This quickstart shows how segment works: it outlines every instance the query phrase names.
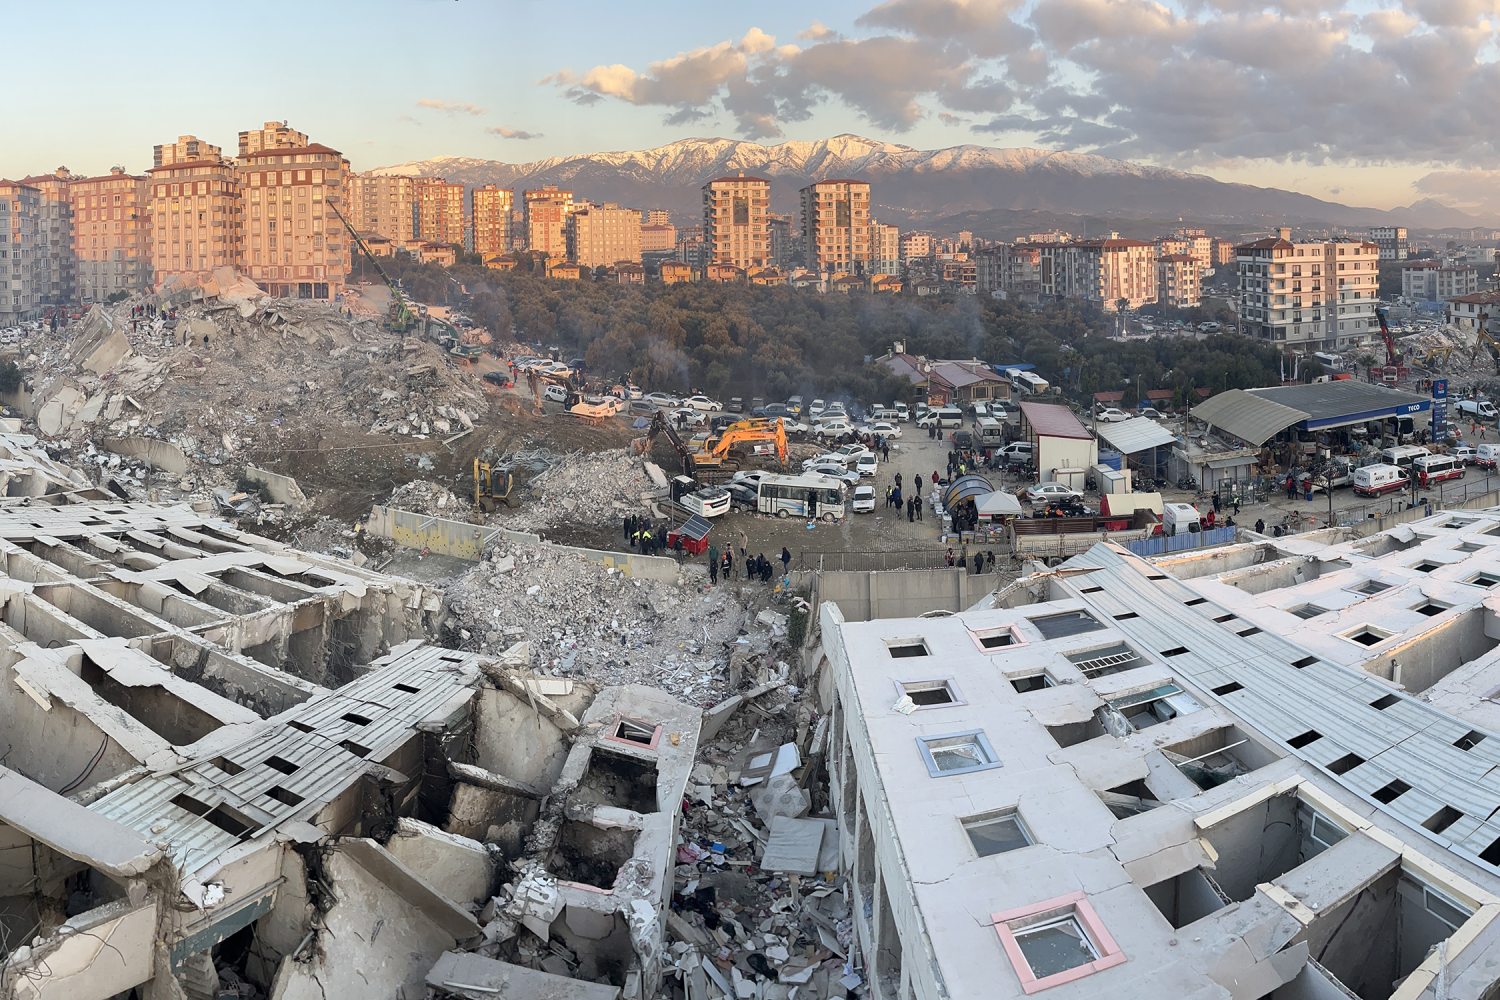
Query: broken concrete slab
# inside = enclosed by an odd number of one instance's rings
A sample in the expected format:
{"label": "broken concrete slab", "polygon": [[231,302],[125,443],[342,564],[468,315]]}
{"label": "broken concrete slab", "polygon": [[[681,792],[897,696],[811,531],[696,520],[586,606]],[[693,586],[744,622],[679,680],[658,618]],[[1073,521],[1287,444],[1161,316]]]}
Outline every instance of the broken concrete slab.
{"label": "broken concrete slab", "polygon": [[809,876],[817,872],[826,827],[817,820],[800,819],[787,816],[776,816],[770,822],[770,836],[760,863],[762,870]]}
{"label": "broken concrete slab", "polygon": [[453,903],[418,874],[402,863],[384,847],[372,840],[361,838],[350,838],[340,841],[339,850],[374,879],[395,894],[406,909],[419,912],[440,929],[460,942],[479,935],[479,927],[473,916]]}
{"label": "broken concrete slab", "polygon": [[775,817],[802,817],[811,808],[811,802],[807,793],[789,773],[767,779],[763,784],[752,787],[749,793],[752,804],[763,822],[770,824]]}
{"label": "broken concrete slab", "polygon": [[385,845],[393,856],[451,900],[460,904],[476,902],[488,896],[494,876],[494,861],[484,845],[472,839],[447,832],[414,818],[404,817],[398,821],[396,833]]}
{"label": "broken concrete slab", "polygon": [[603,984],[586,982],[495,960],[474,954],[449,951],[442,954],[425,978],[428,987],[465,1000],[494,1000],[502,997],[508,1000],[616,1000],[620,995],[620,989]]}
{"label": "broken concrete slab", "polygon": [[259,468],[253,465],[246,465],[244,478],[259,485],[272,502],[299,505],[306,504],[309,500],[294,478]]}

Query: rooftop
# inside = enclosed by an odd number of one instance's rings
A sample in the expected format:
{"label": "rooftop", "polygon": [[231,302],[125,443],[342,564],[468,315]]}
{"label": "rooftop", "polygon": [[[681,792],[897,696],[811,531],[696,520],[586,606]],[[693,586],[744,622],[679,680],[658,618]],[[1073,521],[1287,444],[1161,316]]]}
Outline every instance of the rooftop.
{"label": "rooftop", "polygon": [[1024,421],[1037,436],[1079,439],[1088,439],[1093,436],[1068,407],[1063,405],[1032,402],[1022,402],[1019,407]]}

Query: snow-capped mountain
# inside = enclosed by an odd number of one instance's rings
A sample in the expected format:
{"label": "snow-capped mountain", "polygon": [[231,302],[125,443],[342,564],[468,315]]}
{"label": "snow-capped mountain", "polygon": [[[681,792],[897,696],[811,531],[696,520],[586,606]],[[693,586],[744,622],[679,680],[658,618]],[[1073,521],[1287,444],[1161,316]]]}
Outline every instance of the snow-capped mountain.
{"label": "snow-capped mountain", "polygon": [[1287,191],[1220,182],[1208,176],[1093,155],[1032,148],[998,148],[971,144],[930,151],[843,134],[818,141],[789,141],[773,145],[719,138],[689,138],[646,150],[590,153],[515,164],[469,157],[447,156],[377,168],[374,173],[445,177],[472,186],[490,183],[519,190],[551,183],[573,189],[576,197],[644,208],[668,208],[684,222],[699,213],[701,184],[712,178],[742,172],[771,178],[774,209],[795,212],[798,188],[813,180],[848,177],[870,180],[878,218],[907,225],[932,223],[941,218],[963,217],[976,232],[991,236],[1000,216],[1036,218],[1040,215],[1173,219],[1253,225],[1310,222],[1365,226],[1393,221],[1410,226],[1463,224],[1466,217],[1440,206],[1427,206],[1433,221],[1372,209],[1350,207]]}

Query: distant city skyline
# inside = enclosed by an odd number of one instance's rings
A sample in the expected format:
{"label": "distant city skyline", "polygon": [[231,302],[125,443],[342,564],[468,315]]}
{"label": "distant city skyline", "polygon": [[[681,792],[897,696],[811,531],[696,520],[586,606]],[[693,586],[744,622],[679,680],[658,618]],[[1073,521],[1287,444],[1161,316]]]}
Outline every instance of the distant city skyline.
{"label": "distant city skyline", "polygon": [[[1138,0],[898,0],[807,5],[771,0],[751,10],[665,0],[649,12],[610,4],[572,4],[564,22],[554,7],[529,0],[490,5],[464,0],[372,0],[358,9],[267,0],[248,21],[242,11],[164,0],[146,17],[116,5],[84,0],[65,18],[34,18],[10,25],[11,80],[49,79],[28,103],[12,105],[0,176],[14,178],[63,166],[96,176],[119,164],[134,172],[149,167],[151,147],[187,133],[230,148],[238,131],[280,119],[342,151],[358,170],[446,155],[524,162],[552,156],[648,148],[691,136],[810,141],[846,132],[931,150],[965,143],[1087,151],[1208,174],[1223,180],[1284,188],[1353,205],[1392,209],[1428,197],[1487,216],[1500,214],[1500,172],[1482,168],[1500,157],[1489,114],[1500,57],[1493,0],[1407,0],[1403,8],[1350,0],[1337,10],[1290,2],[1277,13],[1250,10],[1224,0],[1184,0],[1171,6]],[[262,43],[276,49],[268,71],[235,63]]]}

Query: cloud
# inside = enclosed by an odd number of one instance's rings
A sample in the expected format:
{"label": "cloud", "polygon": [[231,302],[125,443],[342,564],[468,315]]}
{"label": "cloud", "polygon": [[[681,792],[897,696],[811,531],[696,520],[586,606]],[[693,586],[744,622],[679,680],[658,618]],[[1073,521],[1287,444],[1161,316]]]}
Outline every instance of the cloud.
{"label": "cloud", "polygon": [[479,116],[485,114],[485,109],[468,102],[451,102],[438,99],[425,98],[417,100],[416,105],[421,108],[439,111],[449,114],[461,114]]}
{"label": "cloud", "polygon": [[1486,169],[1446,170],[1431,172],[1417,179],[1412,185],[1423,197],[1435,199],[1451,206],[1485,218],[1500,218],[1500,170]]}
{"label": "cloud", "polygon": [[542,133],[515,129],[502,126],[493,126],[486,129],[488,133],[505,139],[528,140],[542,137]]}
{"label": "cloud", "polygon": [[790,45],[753,26],[728,38],[646,63],[609,63],[580,72],[560,71],[546,80],[578,104],[618,101],[657,110],[672,123],[697,123],[726,115],[744,138],[773,138],[824,109],[843,109],[879,130],[901,133],[926,120],[1021,136],[1029,142],[1177,165],[1268,159],[1287,162],[1420,164],[1477,167],[1500,160],[1500,137],[1494,127],[1494,95],[1500,92],[1499,0],[1229,0],[873,0],[844,33],[815,21]]}

